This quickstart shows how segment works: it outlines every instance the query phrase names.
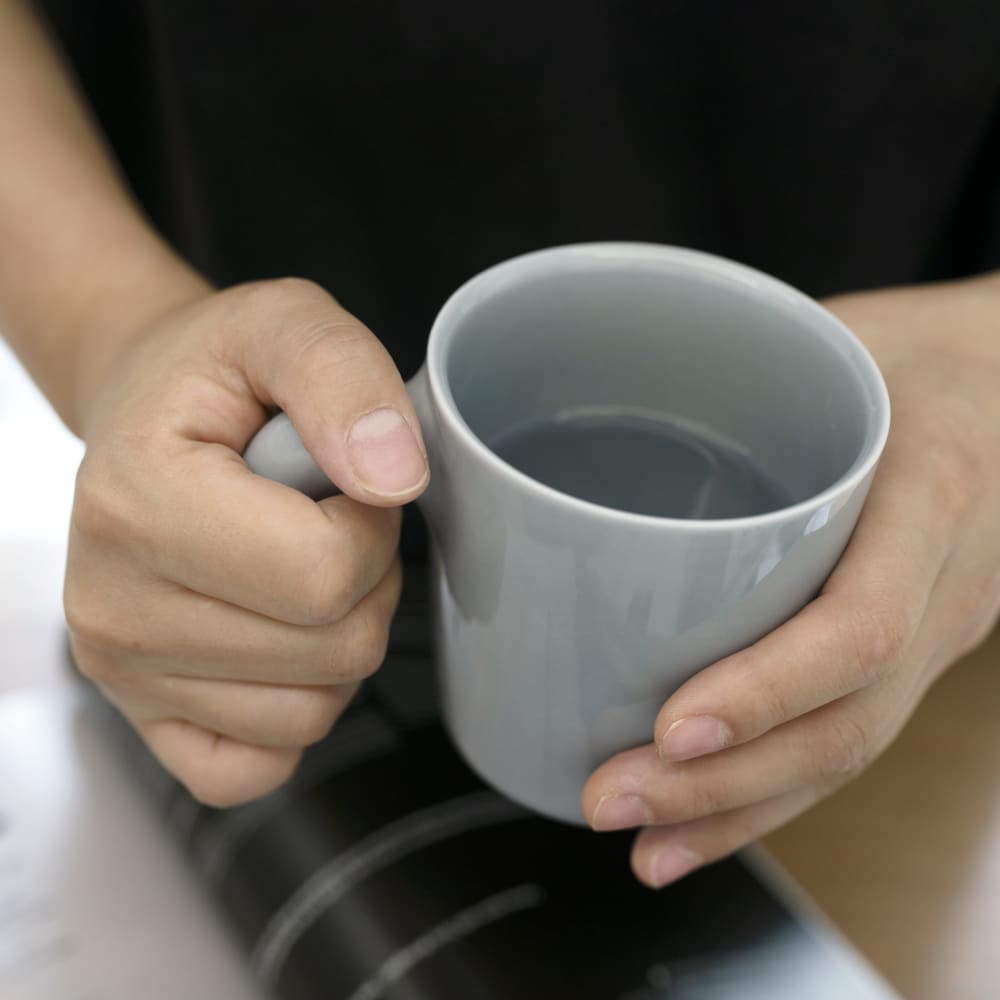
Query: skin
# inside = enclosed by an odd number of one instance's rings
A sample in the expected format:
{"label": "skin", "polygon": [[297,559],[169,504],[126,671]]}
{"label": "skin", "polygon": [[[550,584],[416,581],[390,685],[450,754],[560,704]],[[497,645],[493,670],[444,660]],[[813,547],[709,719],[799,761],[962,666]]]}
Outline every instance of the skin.
{"label": "skin", "polygon": [[[325,736],[363,679],[380,665],[399,592],[398,507],[423,491],[429,477],[419,427],[398,373],[376,337],[320,288],[294,278],[215,291],[158,237],[135,206],[46,38],[21,0],[0,0],[0,245],[19,249],[0,256],[0,327],[66,423],[86,441],[71,523],[64,601],[76,663],[122,710],[165,766],[204,803],[229,806],[265,794],[289,779],[305,746]],[[618,756],[594,773],[583,794],[583,807],[596,829],[644,828],[636,839],[632,865],[641,880],[659,886],[770,831],[854,776],[889,745],[935,677],[988,634],[1000,606],[1000,542],[994,529],[1000,498],[1000,276],[842,297],[826,303],[866,341],[886,375],[895,410],[888,448],[851,544],[817,601],[756,645],[707,668],[668,699],[649,744]],[[238,456],[273,408],[286,409],[310,451],[345,495],[318,503],[250,474]]]}

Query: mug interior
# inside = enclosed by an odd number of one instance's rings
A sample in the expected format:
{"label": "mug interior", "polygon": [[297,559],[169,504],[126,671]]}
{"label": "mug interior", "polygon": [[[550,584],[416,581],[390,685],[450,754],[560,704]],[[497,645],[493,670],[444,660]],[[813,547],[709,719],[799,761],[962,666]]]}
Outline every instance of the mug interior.
{"label": "mug interior", "polygon": [[835,318],[806,297],[758,272],[708,255],[674,249],[638,247],[634,253],[541,252],[484,273],[460,290],[434,355],[461,420],[487,447],[516,427],[554,419],[582,408],[619,407],[662,414],[720,436],[746,451],[763,472],[783,488],[789,503],[798,503],[832,486],[876,447],[885,417],[880,376],[867,353]]}

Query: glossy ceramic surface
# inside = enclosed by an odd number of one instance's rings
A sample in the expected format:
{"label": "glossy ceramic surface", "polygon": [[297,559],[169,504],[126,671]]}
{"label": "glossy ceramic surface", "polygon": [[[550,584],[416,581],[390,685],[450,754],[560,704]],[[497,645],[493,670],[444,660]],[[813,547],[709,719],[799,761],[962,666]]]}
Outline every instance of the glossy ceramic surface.
{"label": "glossy ceramic surface", "polygon": [[[484,777],[508,795],[552,817],[581,823],[579,794],[590,771],[614,753],[650,740],[656,714],[668,695],[700,668],[754,641],[787,619],[815,595],[843,550],[857,520],[888,431],[889,399],[876,365],[852,333],[814,301],[768,276],[720,258],[676,248],[637,244],[593,244],[551,249],[516,258],[474,277],[448,300],[432,328],[426,365],[409,385],[428,447],[433,480],[420,505],[431,525],[438,665],[446,720],[459,749]],[[726,435],[792,495],[793,504],[765,514],[722,520],[677,520],[612,510],[556,491],[514,470],[483,444],[512,427],[583,406],[659,412]],[[315,470],[290,426],[279,418],[253,441],[246,458],[254,470],[316,493]]]}

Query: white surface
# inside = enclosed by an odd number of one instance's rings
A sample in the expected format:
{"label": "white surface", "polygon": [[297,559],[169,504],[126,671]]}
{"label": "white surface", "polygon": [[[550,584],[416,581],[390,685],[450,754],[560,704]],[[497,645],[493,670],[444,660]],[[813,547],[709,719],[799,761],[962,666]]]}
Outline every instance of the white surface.
{"label": "white surface", "polygon": [[210,1000],[247,1000],[257,995],[238,949],[207,904],[194,877],[88,717],[70,691],[21,691],[0,696],[0,997],[9,1000],[151,1000],[183,997]]}
{"label": "white surface", "polygon": [[0,692],[16,687],[50,686],[59,681],[60,650],[63,639],[61,607],[61,584],[74,475],[83,451],[80,443],[66,430],[0,339],[0,641]]}
{"label": "white surface", "polygon": [[261,996],[250,981],[245,961],[178,851],[74,697],[63,671],[61,584],[74,475],[83,448],[61,425],[0,341],[0,1000],[254,1000]]}

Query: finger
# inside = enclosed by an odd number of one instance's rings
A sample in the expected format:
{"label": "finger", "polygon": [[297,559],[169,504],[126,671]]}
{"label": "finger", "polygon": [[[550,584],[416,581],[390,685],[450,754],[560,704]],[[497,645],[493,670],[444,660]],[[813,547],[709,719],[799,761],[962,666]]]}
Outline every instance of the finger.
{"label": "finger", "polygon": [[859,774],[891,741],[911,712],[917,695],[910,689],[910,677],[893,677],[782,725],[748,743],[718,753],[681,762],[662,762],[654,746],[648,745],[618,755],[593,773],[583,791],[582,806],[595,829],[610,830],[640,825],[681,823],[744,806],[810,786],[831,790]]}
{"label": "finger", "polygon": [[253,476],[238,462],[222,462],[205,469],[193,491],[187,483],[165,490],[159,502],[170,507],[159,531],[154,529],[148,554],[151,567],[162,576],[190,589],[295,625],[322,625],[341,620],[385,575],[397,554],[401,518],[399,510],[375,508],[341,496],[314,503],[289,488]]}
{"label": "finger", "polygon": [[174,720],[188,722],[199,728],[242,743],[279,749],[301,749],[325,738],[358,689],[358,684],[314,687],[207,680],[183,677],[159,677],[154,684],[143,687],[105,689],[114,703],[137,725]]}
{"label": "finger", "polygon": [[940,531],[938,506],[928,492],[908,487],[909,475],[896,456],[887,455],[887,464],[876,481],[851,542],[820,596],[785,624],[751,646],[700,671],[669,698],[657,718],[653,737],[665,760],[685,760],[752,740],[769,730],[872,683],[888,674],[902,661],[924,615],[929,597],[949,551]]}
{"label": "finger", "polygon": [[[416,498],[429,479],[424,444],[415,411],[392,359],[375,335],[316,284],[294,278],[235,288],[217,298],[225,316],[227,336],[218,338],[223,355],[245,375],[255,397],[266,404],[276,405],[287,413],[306,447],[329,478],[347,494],[367,503],[396,505]],[[241,453],[256,427],[243,428],[244,439],[230,445]]]}
{"label": "finger", "polygon": [[815,788],[805,788],[741,808],[685,823],[642,830],[635,839],[631,857],[632,868],[637,877],[651,888],[660,888],[677,880],[704,865],[723,858],[757,840],[791,820],[815,804],[823,795]]}
{"label": "finger", "polygon": [[137,731],[163,766],[179,780],[199,802],[210,806],[225,808],[256,799],[283,785],[293,774],[301,757],[302,750],[265,748],[235,741],[182,721],[164,720],[136,725]]}
{"label": "finger", "polygon": [[85,606],[66,604],[79,666],[89,677],[108,685],[154,685],[159,677],[171,675],[210,679],[301,685],[353,684],[375,673],[385,657],[390,627],[402,586],[401,563],[396,559],[381,582],[346,616],[329,626],[310,627],[291,625],[171,586],[137,584],[131,589],[131,606],[109,606],[93,598]]}
{"label": "finger", "polygon": [[185,443],[190,452],[182,461],[185,477],[154,475],[148,481],[154,486],[139,506],[147,512],[138,521],[131,510],[114,510],[119,492],[107,483],[105,470],[80,471],[67,576],[68,588],[78,584],[84,590],[67,592],[67,604],[76,599],[92,611],[101,596],[117,595],[106,603],[109,612],[132,603],[129,591],[135,580],[107,580],[108,587],[93,593],[93,572],[117,552],[121,566],[140,564],[154,574],[188,589],[291,624],[325,625],[343,618],[385,575],[397,552],[400,511],[374,508],[341,496],[315,503],[295,491],[252,475],[237,457],[219,446]]}

